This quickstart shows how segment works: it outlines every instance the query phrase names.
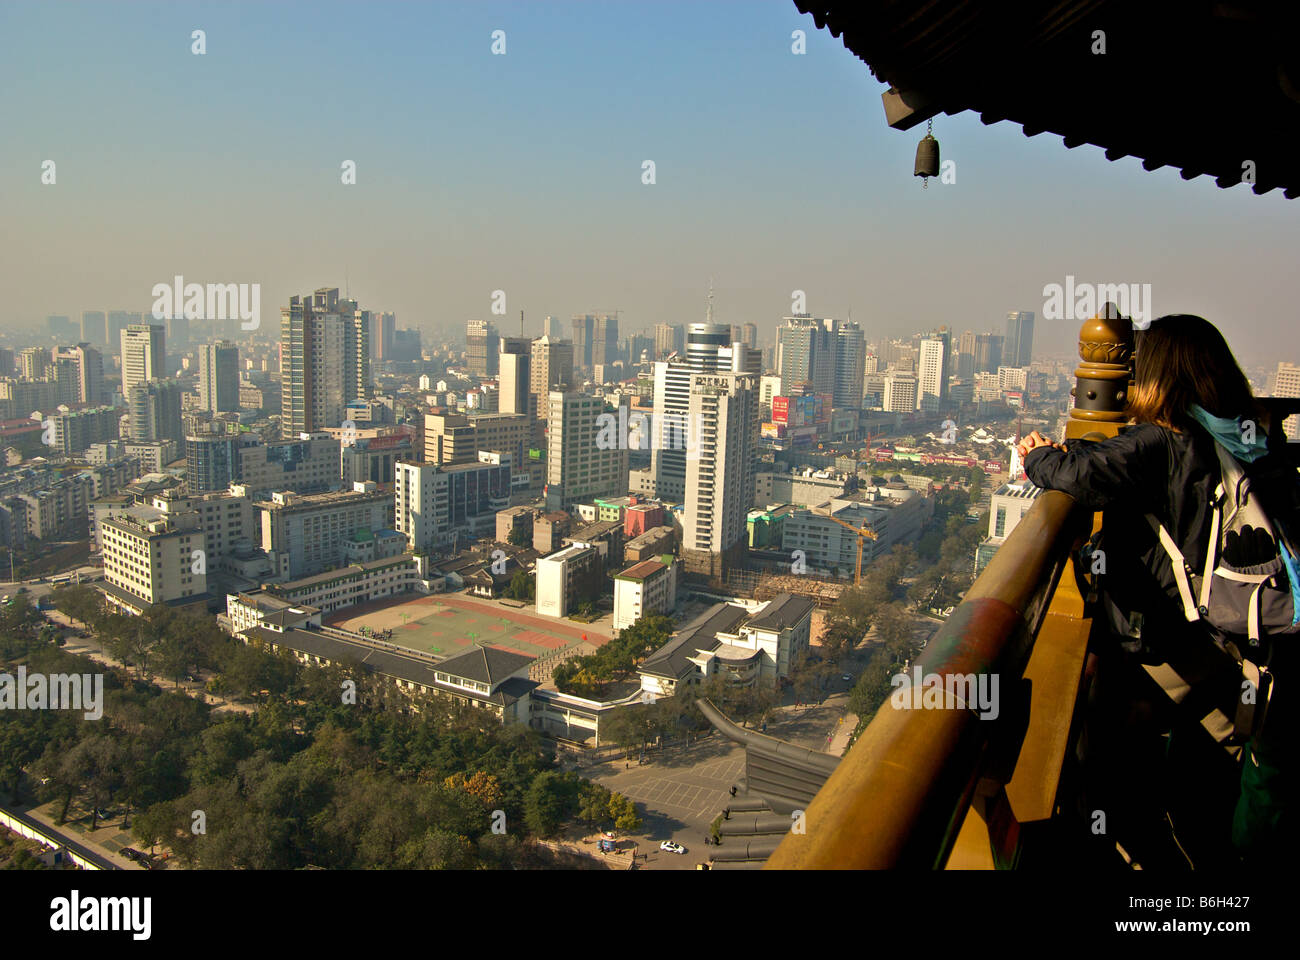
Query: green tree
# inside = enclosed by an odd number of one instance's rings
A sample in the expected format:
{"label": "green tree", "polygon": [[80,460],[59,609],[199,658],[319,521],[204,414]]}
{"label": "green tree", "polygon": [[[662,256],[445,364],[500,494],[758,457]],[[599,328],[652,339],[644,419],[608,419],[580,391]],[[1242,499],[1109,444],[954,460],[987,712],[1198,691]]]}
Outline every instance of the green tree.
{"label": "green tree", "polygon": [[626,832],[633,832],[642,828],[643,822],[636,809],[635,804],[631,799],[621,794],[613,793],[610,798],[609,807],[609,814],[614,820],[616,829]]}
{"label": "green tree", "polygon": [[606,787],[590,780],[580,789],[577,816],[580,821],[597,826],[615,816],[611,811],[612,792]]}
{"label": "green tree", "polygon": [[577,786],[558,773],[549,771],[540,774],[534,779],[525,796],[524,813],[525,824],[531,833],[543,838],[555,835],[564,821],[576,808]]}
{"label": "green tree", "polygon": [[535,578],[522,570],[517,570],[512,577],[504,592],[504,597],[530,603],[535,600]]}

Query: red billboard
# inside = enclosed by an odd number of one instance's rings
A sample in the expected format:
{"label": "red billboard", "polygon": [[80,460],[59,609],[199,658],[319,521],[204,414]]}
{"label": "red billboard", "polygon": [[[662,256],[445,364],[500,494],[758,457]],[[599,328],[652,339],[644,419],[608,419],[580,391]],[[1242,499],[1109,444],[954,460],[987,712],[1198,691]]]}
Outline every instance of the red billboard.
{"label": "red billboard", "polygon": [[782,396],[773,396],[772,401],[772,422],[777,423],[787,423],[789,416],[790,397]]}

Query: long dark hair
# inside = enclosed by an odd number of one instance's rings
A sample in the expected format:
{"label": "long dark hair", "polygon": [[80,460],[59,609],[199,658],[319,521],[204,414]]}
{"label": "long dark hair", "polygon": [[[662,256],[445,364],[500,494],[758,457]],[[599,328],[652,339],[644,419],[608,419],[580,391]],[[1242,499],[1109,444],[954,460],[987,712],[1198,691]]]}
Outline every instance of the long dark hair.
{"label": "long dark hair", "polygon": [[1126,413],[1135,422],[1150,422],[1185,432],[1196,422],[1189,413],[1190,405],[1197,404],[1216,417],[1253,419],[1267,429],[1267,418],[1263,407],[1256,401],[1248,381],[1219,330],[1202,317],[1191,315],[1166,315],[1153,321],[1147,330],[1136,333],[1134,383]]}

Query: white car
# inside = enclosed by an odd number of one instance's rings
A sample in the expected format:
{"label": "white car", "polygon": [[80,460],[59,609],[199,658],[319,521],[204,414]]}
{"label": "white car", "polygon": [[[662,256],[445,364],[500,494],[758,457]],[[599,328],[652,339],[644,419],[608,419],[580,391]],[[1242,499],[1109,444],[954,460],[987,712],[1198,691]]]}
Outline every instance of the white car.
{"label": "white car", "polygon": [[661,851],[677,854],[686,854],[686,848],[679,844],[669,841],[663,841],[660,846]]}
{"label": "white car", "polygon": [[853,679],[852,675],[846,673],[842,675],[841,680],[847,682],[851,682]]}

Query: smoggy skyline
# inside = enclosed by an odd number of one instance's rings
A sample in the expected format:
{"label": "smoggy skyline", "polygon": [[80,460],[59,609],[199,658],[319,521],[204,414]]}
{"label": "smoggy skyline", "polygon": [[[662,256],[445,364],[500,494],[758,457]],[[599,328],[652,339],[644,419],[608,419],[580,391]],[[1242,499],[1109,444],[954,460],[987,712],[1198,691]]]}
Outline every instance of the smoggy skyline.
{"label": "smoggy skyline", "polygon": [[[755,323],[766,340],[800,289],[814,315],[854,317],[873,339],[933,326],[1002,330],[1008,310],[1034,310],[1036,352],[1072,352],[1078,322],[1045,320],[1043,287],[1066,282],[1150,284],[1154,313],[1197,312],[1218,325],[1247,365],[1300,360],[1300,326],[1290,285],[1300,239],[1295,202],[1165,170],[1148,173],[1132,157],[1110,164],[1096,146],[1067,150],[1055,134],[1026,138],[1015,123],[983,124],[973,114],[935,118],[934,132],[957,180],[923,189],[910,172],[921,129],[890,131],[879,102],[883,86],[843,45],[784,0],[740,4],[6,4],[0,8],[0,77],[9,93],[0,104],[0,216],[7,226],[0,244],[9,295],[0,323],[8,331],[40,325],[46,315],[117,309],[149,312],[158,282],[260,283],[263,332],[290,297],[323,286],[345,287],[366,308],[396,311],[399,325],[459,332],[469,318],[494,319],[502,330],[540,332],[543,316],[620,309],[622,331],[702,319],[711,277],[718,323]],[[806,32],[807,54],[791,53],[793,30]],[[496,289],[506,291],[505,316],[489,312]],[[206,54],[192,54],[192,31],[205,30]],[[341,183],[343,162],[356,162],[356,184]],[[42,184],[43,163],[55,161],[55,184]],[[505,55],[492,54],[496,30],[504,31]],[[646,160],[655,163],[655,184],[642,183]]]}

